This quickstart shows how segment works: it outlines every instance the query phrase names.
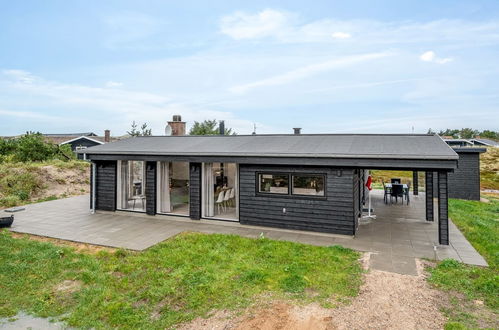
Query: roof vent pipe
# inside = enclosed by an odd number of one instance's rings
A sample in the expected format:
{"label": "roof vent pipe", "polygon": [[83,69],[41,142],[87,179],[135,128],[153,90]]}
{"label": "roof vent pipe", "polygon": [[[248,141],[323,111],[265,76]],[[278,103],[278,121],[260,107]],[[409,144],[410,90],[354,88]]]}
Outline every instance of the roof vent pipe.
{"label": "roof vent pipe", "polygon": [[300,135],[301,133],[301,128],[293,128],[294,132],[294,135]]}
{"label": "roof vent pipe", "polygon": [[225,135],[225,127],[224,122],[222,119],[219,123],[219,134],[221,135]]}

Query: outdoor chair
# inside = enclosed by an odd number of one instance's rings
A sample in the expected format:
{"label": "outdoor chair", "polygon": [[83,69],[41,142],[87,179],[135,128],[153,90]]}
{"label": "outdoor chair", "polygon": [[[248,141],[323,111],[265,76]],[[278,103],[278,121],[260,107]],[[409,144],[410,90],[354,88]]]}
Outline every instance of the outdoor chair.
{"label": "outdoor chair", "polygon": [[404,194],[407,201],[407,205],[409,204],[410,200],[410,195],[411,183],[410,180],[407,184],[407,189],[404,190]]}
{"label": "outdoor chair", "polygon": [[403,203],[403,200],[404,196],[403,185],[401,184],[392,184],[392,187],[390,197],[390,203],[392,203],[392,200],[394,196],[396,200],[396,203],[398,203],[398,200],[399,196],[402,200]]}
{"label": "outdoor chair", "polygon": [[392,195],[391,194],[391,187],[387,187],[385,183],[384,182],[383,180],[384,196],[384,203],[387,204],[388,202],[388,196]]}

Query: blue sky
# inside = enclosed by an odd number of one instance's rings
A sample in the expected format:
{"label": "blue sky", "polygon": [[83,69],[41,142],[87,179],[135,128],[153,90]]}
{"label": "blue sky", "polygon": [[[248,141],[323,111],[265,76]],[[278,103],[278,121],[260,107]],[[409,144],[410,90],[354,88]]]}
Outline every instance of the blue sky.
{"label": "blue sky", "polygon": [[303,133],[405,133],[464,127],[499,130],[499,1],[493,1],[141,1],[0,1],[0,135],[20,134],[28,130],[55,133],[111,130],[114,136],[124,134],[133,120],[148,123],[156,135],[163,134],[165,123],[174,114],[181,114],[188,124],[210,118],[223,119],[240,134],[250,134],[255,123],[258,133],[292,133],[292,127],[303,127]]}

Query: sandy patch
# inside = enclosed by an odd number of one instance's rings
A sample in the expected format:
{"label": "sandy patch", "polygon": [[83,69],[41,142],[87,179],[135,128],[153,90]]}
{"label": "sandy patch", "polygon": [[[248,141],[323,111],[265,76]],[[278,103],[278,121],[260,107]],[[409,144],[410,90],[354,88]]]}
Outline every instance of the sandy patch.
{"label": "sandy patch", "polygon": [[49,165],[40,167],[40,177],[46,188],[32,199],[37,199],[52,196],[58,196],[65,195],[69,196],[89,193],[90,186],[89,181],[89,170],[87,169],[82,170],[77,168],[73,169],[62,169],[51,165]]}
{"label": "sandy patch", "polygon": [[63,292],[72,293],[77,291],[82,287],[83,283],[83,282],[75,280],[65,280],[57,285],[56,284],[55,291],[59,292]]}
{"label": "sandy patch", "polygon": [[[426,281],[422,264],[417,261],[419,276],[404,275],[374,270],[368,271],[364,276],[364,283],[361,288],[359,295],[348,305],[333,309],[327,309],[315,304],[304,306],[296,306],[286,302],[276,302],[265,307],[254,307],[248,310],[241,316],[235,317],[226,311],[219,312],[207,319],[198,318],[187,324],[183,325],[180,329],[255,329],[259,330],[282,329],[298,330],[327,329],[442,329],[446,321],[446,317],[440,312],[440,307],[446,298],[443,293],[431,288]],[[364,265],[368,259],[365,255],[362,261]]]}

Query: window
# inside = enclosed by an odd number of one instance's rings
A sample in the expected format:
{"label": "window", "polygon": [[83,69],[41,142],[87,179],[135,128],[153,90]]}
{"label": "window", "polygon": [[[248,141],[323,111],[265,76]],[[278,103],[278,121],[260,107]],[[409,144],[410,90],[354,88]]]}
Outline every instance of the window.
{"label": "window", "polygon": [[292,175],[292,194],[295,195],[318,196],[325,196],[325,177],[322,175]]}
{"label": "window", "polygon": [[145,191],[145,162],[141,161],[127,161],[123,160],[118,162],[118,208],[122,210],[127,210],[143,212],[145,211],[146,202]]}
{"label": "window", "polygon": [[289,194],[289,175],[285,174],[259,174],[259,185],[258,190],[260,193],[281,194]]}
{"label": "window", "polygon": [[79,145],[81,146],[76,146],[75,150],[78,151],[79,150],[83,150],[88,148],[85,146],[83,146]]}
{"label": "window", "polygon": [[206,218],[212,218],[237,221],[239,216],[238,203],[239,188],[238,187],[238,165],[235,163],[203,163],[202,188],[202,216]]}
{"label": "window", "polygon": [[183,215],[189,215],[189,162],[158,162],[157,197],[158,213],[171,213]]}

